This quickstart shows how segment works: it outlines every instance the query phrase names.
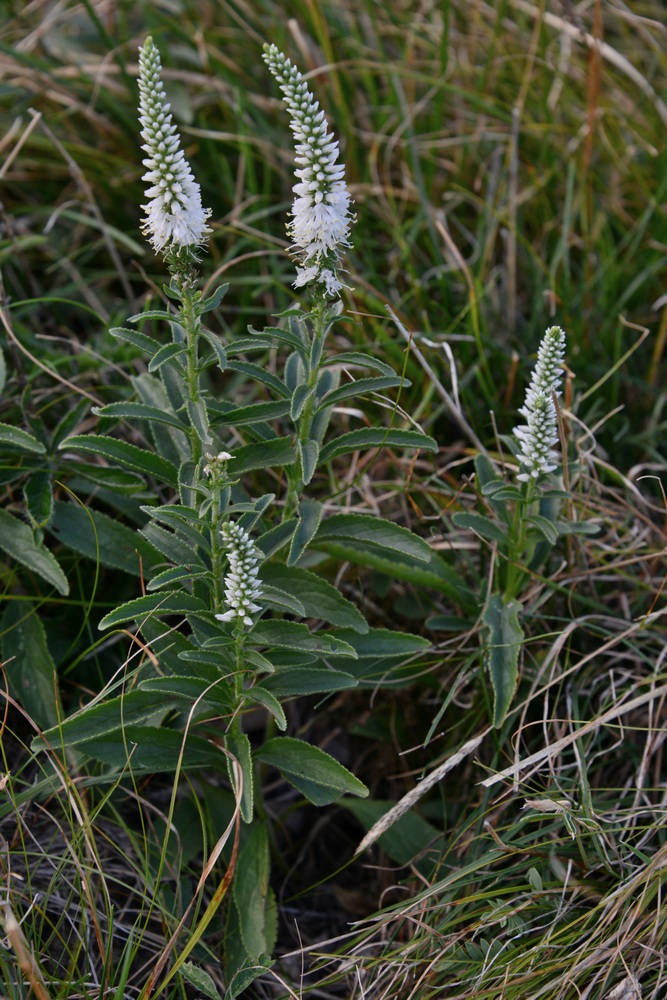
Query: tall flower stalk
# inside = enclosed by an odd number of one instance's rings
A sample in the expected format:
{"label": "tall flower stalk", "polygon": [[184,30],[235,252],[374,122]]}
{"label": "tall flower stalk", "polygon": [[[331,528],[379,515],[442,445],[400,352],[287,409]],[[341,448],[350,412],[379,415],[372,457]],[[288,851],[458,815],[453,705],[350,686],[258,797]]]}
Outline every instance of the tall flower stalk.
{"label": "tall flower stalk", "polygon": [[529,543],[529,537],[534,538],[534,527],[541,515],[530,511],[540,496],[540,480],[557,469],[559,457],[556,448],[559,436],[558,431],[557,399],[560,395],[566,340],[566,335],[560,327],[554,326],[546,330],[538,349],[538,357],[526,394],[524,403],[518,412],[527,422],[514,428],[514,436],[519,445],[518,456],[520,468],[516,478],[522,485],[522,499],[516,503],[509,536],[509,555],[506,579],[505,593],[507,600],[515,597],[523,579],[526,565],[530,562],[534,541]]}
{"label": "tall flower stalk", "polygon": [[525,403],[519,412],[528,422],[515,428],[514,434],[520,445],[519,459],[521,464],[521,470],[517,476],[518,481],[528,483],[557,468],[558,457],[554,449],[558,441],[558,425],[555,400],[560,394],[565,346],[565,332],[555,325],[547,330],[538,348],[538,359],[526,395]]}
{"label": "tall flower stalk", "polygon": [[328,129],[324,114],[300,72],[275,45],[265,45],[263,58],[279,85],[291,117],[291,128],[295,138],[296,184],[292,187],[295,195],[288,229],[297,262],[296,287],[309,286],[313,294],[313,305],[309,314],[310,340],[299,384],[295,389],[292,410],[297,429],[298,463],[290,475],[285,518],[295,512],[304,486],[309,483],[316,465],[319,448],[318,434],[313,430],[325,335],[341,309],[340,294],[343,286],[339,276],[341,253],[350,246],[351,200],[344,178],[344,166],[338,162],[339,150],[338,143]]}
{"label": "tall flower stalk", "polygon": [[167,253],[185,248],[191,251],[202,244],[210,230],[206,223],[211,211],[203,208],[200,189],[185,158],[160,78],[162,69],[159,52],[150,35],[140,49],[139,60],[140,122],[142,126],[143,149],[148,155],[142,162],[148,168],[142,179],[150,185],[146,191],[147,203],[141,207],[146,211],[142,230],[157,253]]}
{"label": "tall flower stalk", "polygon": [[[198,259],[197,253],[211,231],[206,224],[212,210],[203,208],[200,188],[185,157],[160,77],[162,68],[159,51],[149,36],[139,52],[139,120],[142,127],[143,149],[148,155],[142,162],[148,168],[142,179],[150,185],[146,191],[147,203],[142,206],[146,214],[142,224],[142,231],[155,251],[163,255],[172,275],[172,287],[180,299],[178,326],[185,332],[188,394],[191,420],[190,437],[193,460],[198,463],[202,456],[202,430],[196,417],[201,413],[198,362],[198,347],[201,311],[201,294],[198,288],[198,274],[194,265]],[[178,327],[174,327],[174,337],[179,336]]]}
{"label": "tall flower stalk", "polygon": [[349,238],[351,221],[349,192],[344,179],[344,166],[338,162],[339,144],[328,131],[324,115],[301,73],[275,45],[265,45],[263,58],[280,86],[291,117],[291,128],[296,139],[295,154],[297,183],[293,187],[295,197],[288,231],[294,242],[298,266],[295,288],[312,283],[322,295],[331,298],[337,297],[343,287],[338,275],[341,251],[350,246]]}

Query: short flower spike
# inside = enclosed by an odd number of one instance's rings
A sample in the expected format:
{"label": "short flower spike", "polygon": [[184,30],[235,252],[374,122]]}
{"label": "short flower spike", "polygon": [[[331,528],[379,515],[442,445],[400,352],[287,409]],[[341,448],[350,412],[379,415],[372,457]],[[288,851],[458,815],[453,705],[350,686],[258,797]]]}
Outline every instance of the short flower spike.
{"label": "short flower spike", "polygon": [[328,131],[324,115],[300,72],[274,44],[264,46],[264,59],[283,92],[286,105],[292,116],[291,127],[296,139],[295,156],[297,166],[295,174],[299,182],[292,187],[296,196],[292,210],[292,221],[287,229],[296,246],[299,263],[295,287],[313,282],[323,286],[326,297],[337,297],[343,285],[336,274],[342,249],[350,246],[349,234],[352,217],[350,213],[350,195],[344,180],[344,167],[338,163],[338,143]]}
{"label": "short flower spike", "polygon": [[253,602],[262,593],[257,571],[258,553],[249,535],[241,525],[235,522],[226,522],[221,529],[222,542],[227,552],[229,571],[225,578],[225,599],[229,609],[226,613],[214,615],[217,619],[227,622],[239,617],[247,627],[253,625],[252,613],[262,609]]}
{"label": "short flower spike", "polygon": [[527,419],[527,424],[515,428],[514,434],[519,442],[521,470],[517,477],[519,481],[528,481],[557,468],[558,457],[554,449],[558,441],[557,415],[553,395],[559,397],[565,346],[565,332],[555,325],[547,330],[538,348],[538,359],[527,391],[524,405],[518,412]]}
{"label": "short flower spike", "polygon": [[201,246],[210,230],[206,223],[211,211],[202,207],[201,192],[182,150],[176,127],[172,123],[172,118],[160,78],[161,66],[159,51],[149,36],[140,50],[139,59],[140,122],[142,126],[143,149],[149,156],[141,162],[149,169],[142,179],[151,185],[146,192],[149,202],[141,207],[147,212],[141,228],[156,252],[167,252],[173,249]]}

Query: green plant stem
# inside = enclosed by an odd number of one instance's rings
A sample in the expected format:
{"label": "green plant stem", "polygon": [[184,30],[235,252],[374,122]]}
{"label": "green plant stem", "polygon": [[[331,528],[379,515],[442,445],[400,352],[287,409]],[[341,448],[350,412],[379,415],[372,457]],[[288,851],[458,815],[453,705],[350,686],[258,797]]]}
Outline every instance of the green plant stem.
{"label": "green plant stem", "polygon": [[310,362],[307,380],[308,396],[297,422],[297,437],[300,452],[299,460],[294,467],[295,472],[289,471],[289,489],[284,511],[284,520],[296,513],[304,486],[303,469],[303,451],[310,439],[315,405],[315,392],[321,367],[327,312],[325,300],[318,300],[311,311],[312,335]]}
{"label": "green plant stem", "polygon": [[[195,406],[199,401],[198,340],[200,321],[197,305],[200,297],[196,289],[196,280],[192,274],[176,274],[176,280],[181,296],[181,307],[179,313],[179,320],[186,333],[187,341],[186,355],[187,365],[187,380],[189,401]],[[202,457],[202,445],[198,432],[191,419],[189,432],[192,460],[196,465]]]}
{"label": "green plant stem", "polygon": [[211,562],[213,578],[213,614],[223,613],[223,566],[224,550],[220,542],[220,530],[223,517],[220,511],[220,500],[219,491],[215,490],[211,513]]}
{"label": "green plant stem", "polygon": [[234,700],[234,712],[230,729],[232,733],[240,735],[242,731],[242,716],[240,710],[244,695],[243,681],[245,665],[244,656],[244,649],[246,636],[242,619],[237,617],[234,636],[235,642]]}
{"label": "green plant stem", "polygon": [[521,579],[524,573],[523,563],[526,545],[526,515],[534,498],[535,488],[534,480],[532,478],[525,484],[524,499],[516,503],[514,510],[509,537],[509,548],[507,556],[507,566],[504,596],[507,602],[515,598],[519,592]]}

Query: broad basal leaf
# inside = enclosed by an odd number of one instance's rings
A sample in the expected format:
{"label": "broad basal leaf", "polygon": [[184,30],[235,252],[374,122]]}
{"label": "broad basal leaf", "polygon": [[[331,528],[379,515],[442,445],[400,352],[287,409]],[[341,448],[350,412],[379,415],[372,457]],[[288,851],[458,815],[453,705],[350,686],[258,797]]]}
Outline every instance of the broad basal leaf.
{"label": "broad basal leaf", "polygon": [[518,658],[524,634],[517,618],[522,606],[515,600],[505,601],[501,594],[493,594],[489,599],[483,618],[488,630],[488,644],[486,654],[486,663],[490,674],[494,695],[494,704],[493,725],[498,728],[505,719],[514,695],[518,680]]}
{"label": "broad basal leaf", "polygon": [[12,558],[37,574],[64,595],[69,594],[69,584],[59,564],[49,550],[41,543],[35,541],[34,533],[28,526],[5,510],[0,510],[0,548]]}
{"label": "broad basal leaf", "polygon": [[10,693],[16,698],[39,727],[43,729],[56,725],[59,715],[57,706],[59,699],[56,667],[48,648],[45,630],[39,617],[30,607],[21,602],[8,602],[2,618],[2,655],[5,675],[9,684]]}
{"label": "broad basal leaf", "polygon": [[161,555],[139,532],[90,507],[83,507],[77,502],[59,501],[55,504],[53,521],[50,529],[63,544],[94,561],[99,560],[102,565],[136,575],[144,574],[149,577],[153,574],[153,568],[163,562]]}

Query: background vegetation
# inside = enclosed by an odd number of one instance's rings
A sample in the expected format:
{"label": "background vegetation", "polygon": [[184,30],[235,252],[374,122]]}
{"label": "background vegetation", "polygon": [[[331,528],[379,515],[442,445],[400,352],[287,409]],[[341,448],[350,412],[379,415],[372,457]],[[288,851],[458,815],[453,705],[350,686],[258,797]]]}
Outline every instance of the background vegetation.
{"label": "background vegetation", "polygon": [[[101,643],[96,625],[108,610],[140,593],[134,553],[82,552],[61,512],[71,495],[130,529],[140,525],[132,485],[86,480],[75,456],[56,448],[69,434],[96,431],[91,405],[133,398],[131,378],[144,370],[140,351],[108,334],[160,294],[165,274],[139,233],[143,185],[136,107],[137,48],[150,33],[161,49],[169,98],[215,230],[202,266],[211,290],[223,278],[231,287],[215,317],[216,330],[229,338],[268,324],[294,301],[284,224],[291,199],[292,153],[284,112],[261,58],[262,43],[273,40],[306,72],[341,144],[356,215],[344,322],[336,325],[331,346],[371,353],[406,373],[399,408],[439,442],[440,453],[362,452],[313,484],[330,509],[380,514],[411,528],[454,564],[467,588],[460,596],[396,579],[389,573],[346,565],[335,581],[376,626],[425,635],[432,648],[409,662],[380,663],[354,691],[290,703],[289,730],[330,752],[370,787],[371,796],[316,810],[296,800],[277,779],[264,792],[274,824],[273,887],[278,903],[277,963],[242,994],[248,997],[658,999],[664,992],[665,765],[664,474],[667,214],[667,32],[661,0],[632,3],[437,2],[137,0],[5,1],[0,37],[2,344],[5,366],[0,420],[44,441],[44,456],[2,446],[3,505],[48,541],[71,581],[65,598],[36,570],[3,558],[2,657],[6,664],[3,726],[1,991],[9,997],[138,997],[187,909],[174,954],[195,941],[189,960],[164,988],[164,996],[225,996],[223,924],[202,919],[230,861],[224,856],[201,871],[226,822],[219,784],[188,771],[176,790],[163,774],[133,782],[100,766],[29,751],[33,736],[98,693],[129,655],[116,636]],[[502,464],[537,343],[554,321],[568,332],[568,372],[564,395],[575,517],[599,526],[597,535],[563,542],[523,597],[529,621],[517,704],[502,728],[491,730],[479,615],[495,558],[489,545],[451,520],[477,503],[473,463],[481,444]],[[392,401],[337,412],[341,433],[353,415],[371,426],[387,422]],[[388,814],[385,831],[355,856],[364,834],[400,800],[406,811]],[[58,693],[33,668],[46,650],[58,669]],[[253,400],[240,377],[219,383],[225,398]],[[253,472],[247,489],[267,492],[266,473]],[[55,510],[44,504],[46,479],[56,483]]]}

